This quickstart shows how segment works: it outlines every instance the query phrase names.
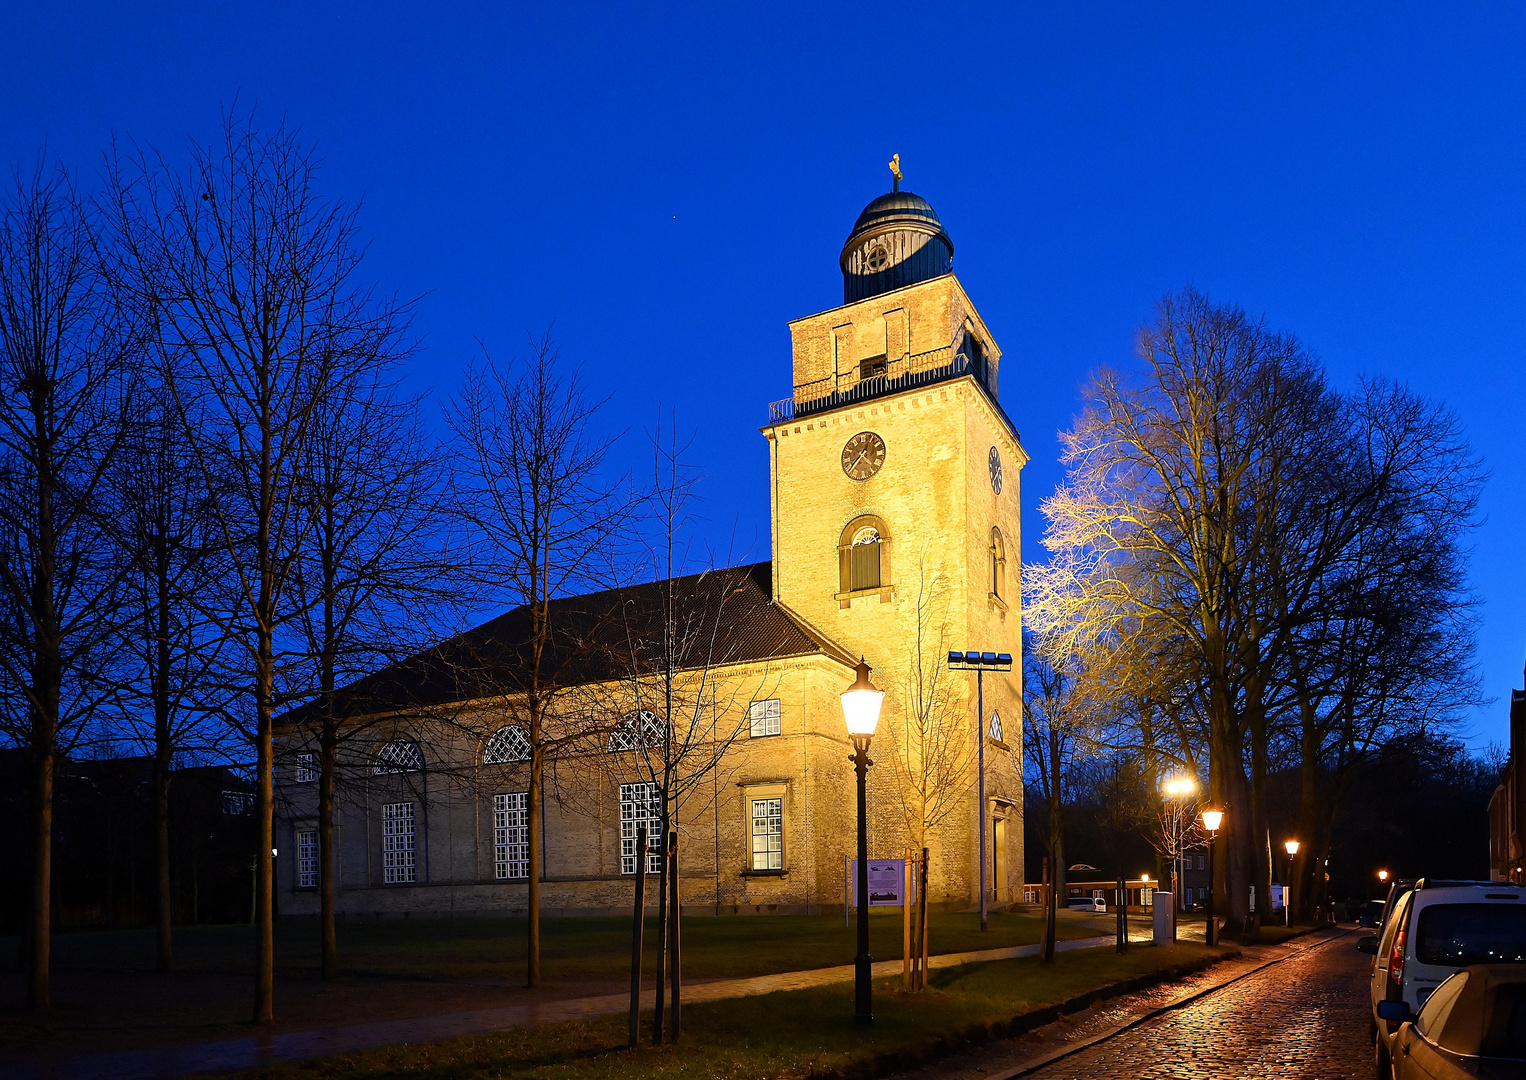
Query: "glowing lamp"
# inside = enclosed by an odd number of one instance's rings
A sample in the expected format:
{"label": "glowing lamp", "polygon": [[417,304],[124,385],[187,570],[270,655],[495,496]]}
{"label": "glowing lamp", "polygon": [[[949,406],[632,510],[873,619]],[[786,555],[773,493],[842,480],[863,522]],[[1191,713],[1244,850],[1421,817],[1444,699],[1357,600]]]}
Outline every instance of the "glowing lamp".
{"label": "glowing lamp", "polygon": [[1224,815],[1223,811],[1210,809],[1202,811],[1202,819],[1205,829],[1211,833],[1218,831],[1221,825]]}
{"label": "glowing lamp", "polygon": [[1169,797],[1182,797],[1190,794],[1198,788],[1196,782],[1190,777],[1180,776],[1171,778],[1165,782],[1162,789]]}
{"label": "glowing lamp", "polygon": [[1381,882],[1386,882],[1388,878],[1388,871],[1384,870],[1378,870],[1378,877]]}
{"label": "glowing lamp", "polygon": [[840,695],[846,724],[849,734],[855,738],[870,739],[875,733],[883,699],[884,693],[873,685],[869,677],[871,667],[861,659],[856,668],[856,681]]}
{"label": "glowing lamp", "polygon": [[1296,856],[1300,846],[1300,842],[1296,840],[1288,840],[1285,844],[1285,849],[1290,857]]}

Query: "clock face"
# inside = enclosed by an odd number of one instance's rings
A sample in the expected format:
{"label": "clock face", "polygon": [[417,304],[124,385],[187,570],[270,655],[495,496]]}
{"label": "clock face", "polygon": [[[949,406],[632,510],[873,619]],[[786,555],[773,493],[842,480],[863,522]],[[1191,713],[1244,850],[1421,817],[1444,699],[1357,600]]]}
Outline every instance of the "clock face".
{"label": "clock face", "polygon": [[863,481],[873,477],[883,465],[886,454],[885,443],[879,435],[873,432],[861,432],[849,439],[842,450],[841,462],[844,472],[852,479]]}
{"label": "clock face", "polygon": [[994,446],[989,450],[988,463],[991,483],[994,492],[999,495],[1002,489],[1002,464],[1000,454]]}

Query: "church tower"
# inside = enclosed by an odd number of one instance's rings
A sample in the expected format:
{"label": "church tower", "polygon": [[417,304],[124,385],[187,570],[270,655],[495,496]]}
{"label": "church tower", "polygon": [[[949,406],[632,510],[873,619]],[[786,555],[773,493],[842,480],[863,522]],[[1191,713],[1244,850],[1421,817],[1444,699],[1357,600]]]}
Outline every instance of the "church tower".
{"label": "church tower", "polygon": [[[774,599],[842,649],[865,656],[886,696],[880,729],[914,722],[919,702],[937,691],[933,676],[956,689],[950,717],[968,735],[969,762],[978,737],[985,737],[993,901],[1021,900],[1021,669],[984,680],[984,716],[976,720],[974,676],[945,669],[949,649],[1021,653],[1019,473],[1028,458],[998,397],[1002,351],[951,268],[954,245],[931,204],[901,187],[897,160],[895,189],[868,204],[855,222],[841,253],[844,304],[790,323],[793,346],[793,394],[772,405],[764,434],[770,449]],[[972,767],[967,791],[952,794],[961,804],[944,829],[947,896],[978,896],[978,800]],[[893,798],[889,767],[870,772],[877,800]],[[818,731],[830,732],[832,718],[821,717]],[[889,746],[873,755],[888,765]],[[889,847],[876,841],[876,854],[888,857]]]}

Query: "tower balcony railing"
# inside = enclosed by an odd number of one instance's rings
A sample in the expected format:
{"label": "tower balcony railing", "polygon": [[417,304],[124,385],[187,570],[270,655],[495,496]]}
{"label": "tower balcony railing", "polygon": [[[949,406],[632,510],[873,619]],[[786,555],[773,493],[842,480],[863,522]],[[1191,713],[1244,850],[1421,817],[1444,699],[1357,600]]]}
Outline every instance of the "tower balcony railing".
{"label": "tower balcony railing", "polygon": [[784,422],[805,416],[952,379],[973,373],[984,383],[987,379],[986,364],[979,360],[972,360],[963,352],[955,353],[951,346],[890,360],[882,373],[856,379],[849,376],[833,376],[796,386],[794,396],[769,403],[769,424]]}

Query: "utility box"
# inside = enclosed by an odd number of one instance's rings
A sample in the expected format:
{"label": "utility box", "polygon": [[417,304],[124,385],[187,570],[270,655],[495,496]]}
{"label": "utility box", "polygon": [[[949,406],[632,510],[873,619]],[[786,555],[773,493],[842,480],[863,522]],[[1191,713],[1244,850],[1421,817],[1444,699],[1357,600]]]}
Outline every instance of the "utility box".
{"label": "utility box", "polygon": [[1153,907],[1153,945],[1168,945],[1174,943],[1176,916],[1175,905],[1171,903],[1156,903]]}

